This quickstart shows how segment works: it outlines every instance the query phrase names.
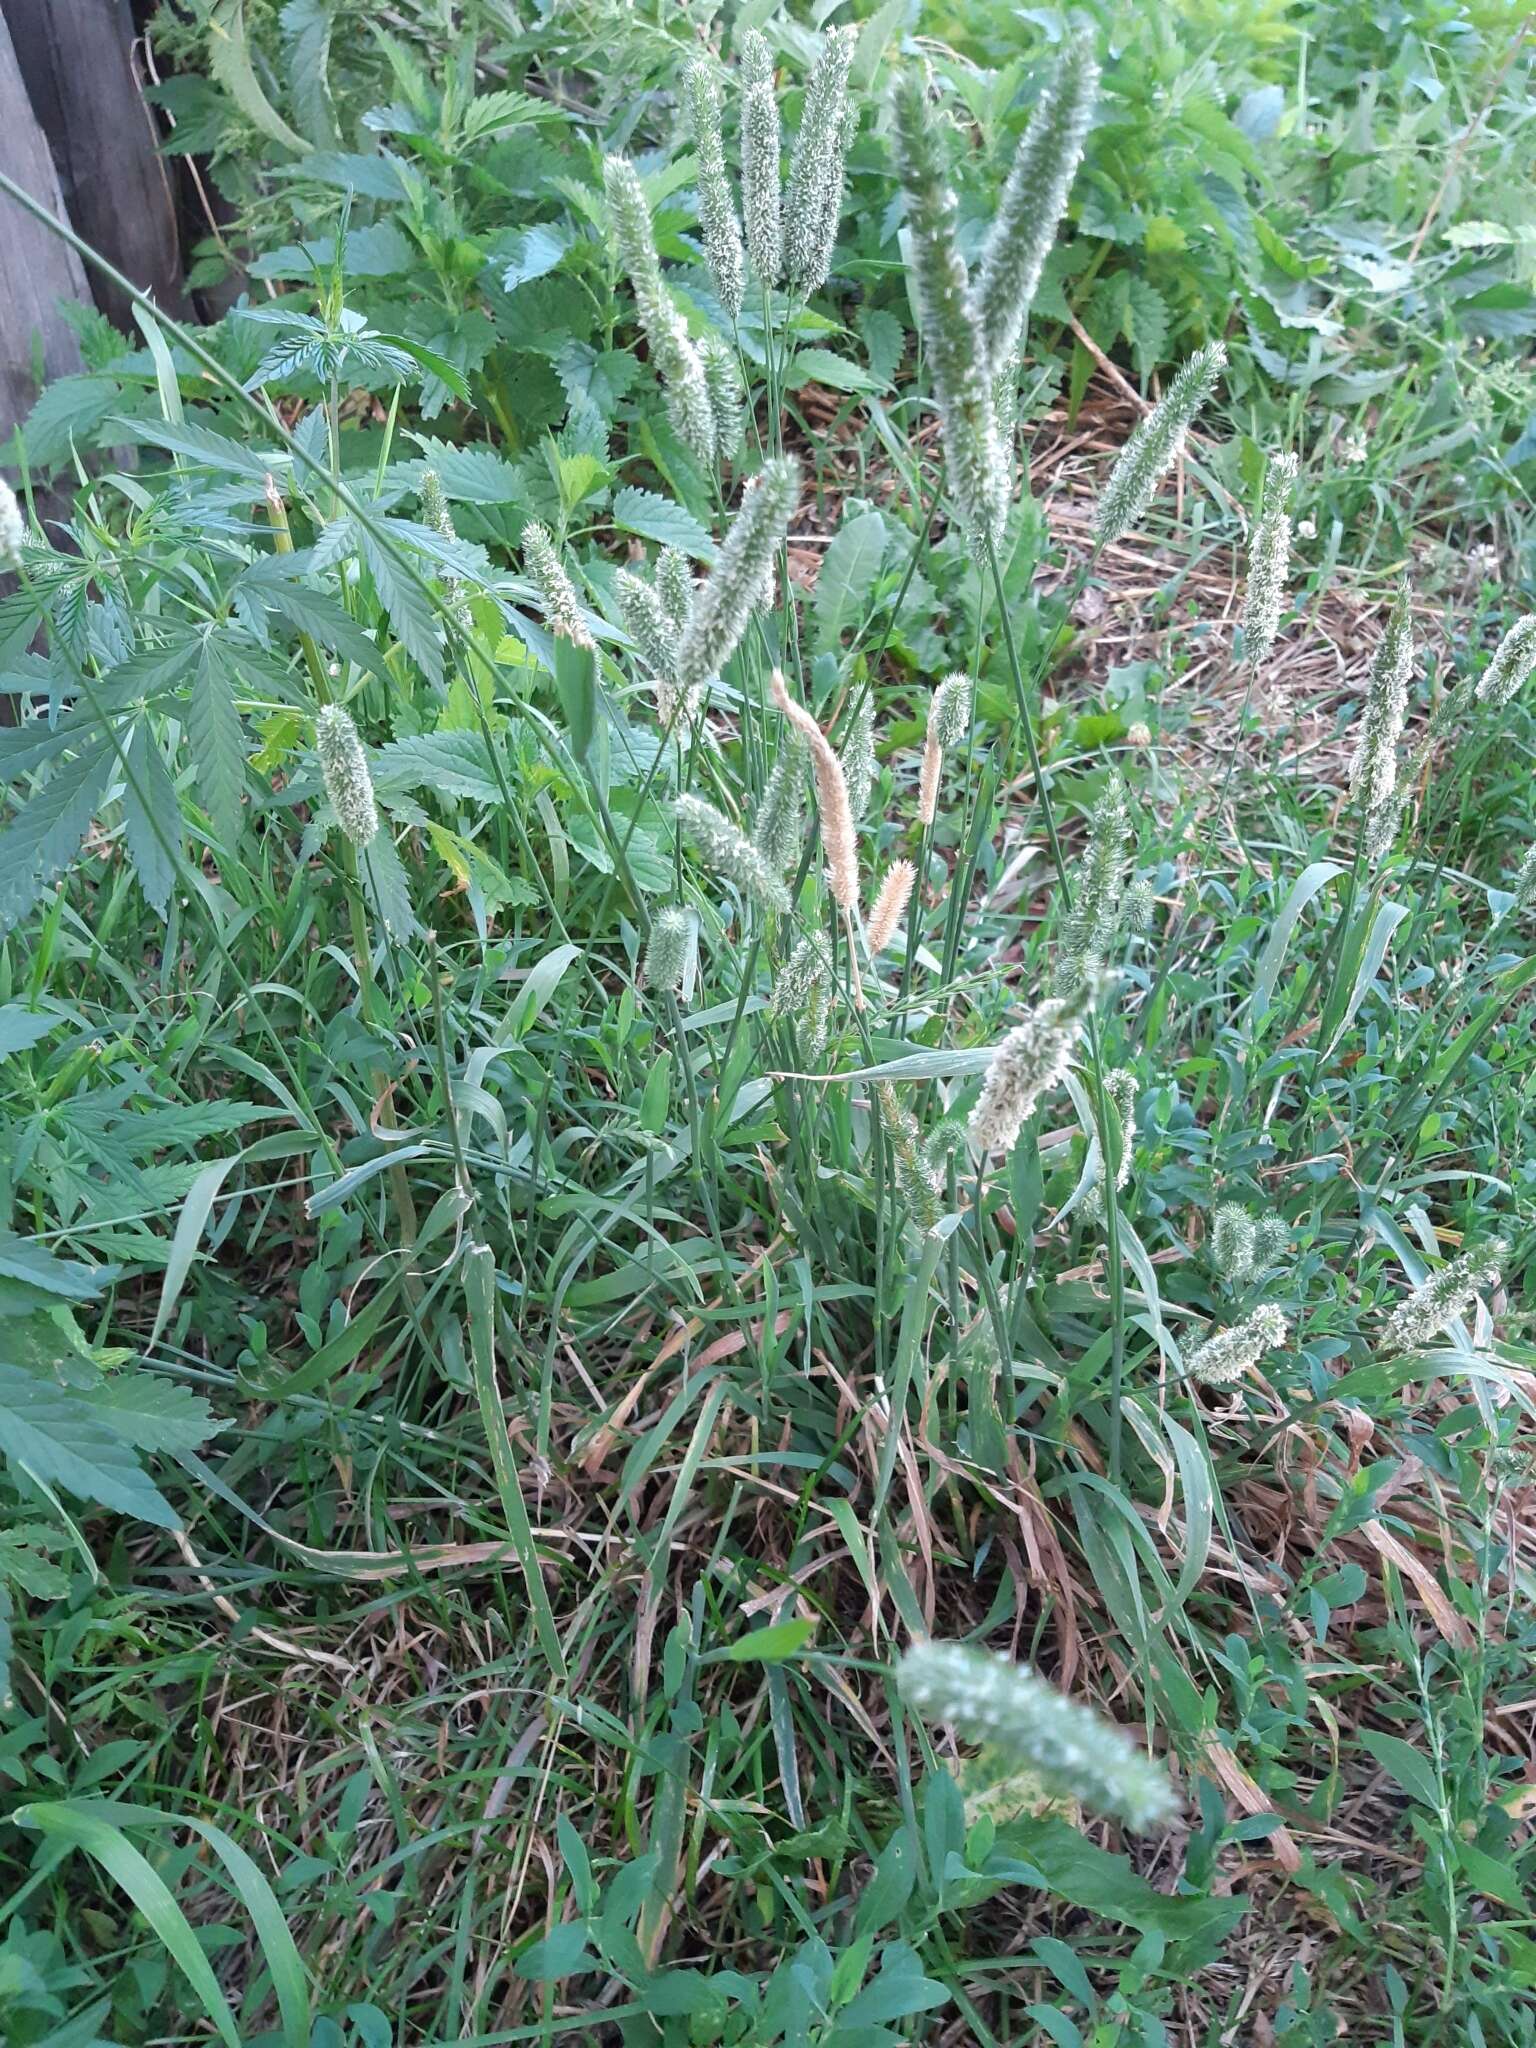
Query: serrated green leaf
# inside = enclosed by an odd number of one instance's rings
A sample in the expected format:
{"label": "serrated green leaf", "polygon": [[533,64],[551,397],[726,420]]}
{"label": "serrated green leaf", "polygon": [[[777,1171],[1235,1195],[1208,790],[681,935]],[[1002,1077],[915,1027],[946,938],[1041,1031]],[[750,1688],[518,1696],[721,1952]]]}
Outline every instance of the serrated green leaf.
{"label": "serrated green leaf", "polygon": [[245,768],[244,735],[235,699],[235,671],[227,649],[215,628],[206,633],[188,704],[186,723],[196,771],[198,796],[211,820],[216,838],[224,849],[233,850],[239,840]]}
{"label": "serrated green leaf", "polygon": [[626,487],[615,494],[612,521],[618,528],[679,549],[697,560],[712,561],[716,552],[713,541],[699,521],[682,507],[658,494],[635,487]]}
{"label": "serrated green leaf", "polygon": [[885,388],[864,368],[823,348],[813,347],[797,351],[786,372],[785,381],[787,388],[797,390],[813,383],[849,394],[870,394]]}
{"label": "serrated green leaf", "polygon": [[387,932],[397,940],[407,940],[421,931],[412,907],[409,882],[388,831],[381,831],[359,854],[359,869],[366,894],[375,914]]}
{"label": "serrated green leaf", "polygon": [[14,927],[68,865],[85,837],[108,783],[115,758],[111,743],[104,737],[59,766],[25,804],[0,835],[0,936]]}
{"label": "serrated green leaf", "polygon": [[219,1428],[205,1399],[186,1386],[150,1372],[130,1371],[111,1375],[84,1396],[93,1412],[138,1451],[176,1454],[200,1448]]}
{"label": "serrated green leaf", "polygon": [[246,36],[243,0],[217,0],[208,27],[208,58],[210,71],[254,126],[272,139],[297,152],[307,152],[311,145],[284,121],[265,95],[252,67]]}
{"label": "serrated green leaf", "polygon": [[403,647],[432,684],[441,685],[443,678],[443,658],[436,620],[430,597],[367,527],[356,526],[357,539],[392,628]]}
{"label": "serrated green leaf", "polygon": [[[0,1530],[0,1580],[10,1581],[35,1598],[50,1599],[62,1597],[68,1590],[68,1575],[43,1553],[60,1548],[66,1539],[61,1531],[46,1524],[19,1523]],[[0,1676],[0,1692],[8,1691],[8,1686]]]}
{"label": "serrated green leaf", "polygon": [[76,1261],[59,1258],[34,1240],[0,1229],[0,1277],[20,1282],[63,1300],[82,1301],[93,1299],[114,1275],[114,1268],[93,1269]]}
{"label": "serrated green leaf", "polygon": [[373,755],[374,786],[382,793],[427,787],[446,795],[464,797],[476,802],[491,803],[501,801],[502,787],[484,735],[473,730],[452,730],[420,735],[387,744]]}
{"label": "serrated green leaf", "polygon": [[[179,1518],[141,1468],[129,1442],[92,1409],[89,1398],[0,1358],[0,1455],[16,1461],[43,1482],[59,1486],[72,1495],[162,1527],[176,1528]],[[0,1345],[5,1342],[4,1326],[0,1324]]]}
{"label": "serrated green leaf", "polygon": [[124,838],[144,896],[161,920],[166,917],[177,870],[172,852],[181,842],[181,818],[176,793],[159,745],[145,720],[138,722],[127,751],[127,777],[123,796]]}

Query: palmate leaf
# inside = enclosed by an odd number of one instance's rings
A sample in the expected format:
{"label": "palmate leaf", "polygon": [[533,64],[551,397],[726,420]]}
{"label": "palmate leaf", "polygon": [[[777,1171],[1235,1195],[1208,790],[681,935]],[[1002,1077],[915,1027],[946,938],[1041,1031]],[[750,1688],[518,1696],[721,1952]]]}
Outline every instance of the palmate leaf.
{"label": "palmate leaf", "polygon": [[0,833],[0,937],[15,927],[69,863],[85,837],[110,778],[115,756],[110,740],[103,737],[60,765]]}
{"label": "palmate leaf", "polygon": [[130,1439],[112,1426],[110,1418],[95,1411],[88,1397],[10,1362],[7,1326],[0,1322],[0,1453],[46,1485],[61,1487],[71,1495],[166,1528],[178,1527],[178,1516],[140,1466]]}
{"label": "palmate leaf", "polygon": [[213,629],[205,634],[187,712],[187,727],[197,774],[197,792],[212,822],[216,838],[223,847],[233,850],[239,838],[245,767],[245,741],[235,698],[236,675],[227,645]]}
{"label": "palmate leaf", "polygon": [[145,720],[139,722],[128,745],[126,782],[123,798],[125,843],[145,897],[160,918],[165,920],[176,875],[175,854],[181,842],[181,819],[176,792],[159,745]]}

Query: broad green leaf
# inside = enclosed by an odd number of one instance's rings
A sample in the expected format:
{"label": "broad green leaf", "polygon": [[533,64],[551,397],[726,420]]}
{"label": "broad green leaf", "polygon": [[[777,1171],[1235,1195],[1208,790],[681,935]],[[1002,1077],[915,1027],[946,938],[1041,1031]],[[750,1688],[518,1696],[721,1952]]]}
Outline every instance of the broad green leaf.
{"label": "broad green leaf", "polygon": [[104,1284],[114,1277],[114,1269],[95,1270],[77,1262],[59,1258],[35,1241],[0,1229],[0,1277],[20,1282],[66,1301],[87,1301],[99,1294]]}
{"label": "broad green leaf", "polygon": [[750,1632],[719,1653],[726,1662],[780,1662],[799,1653],[814,1633],[815,1621],[805,1618],[793,1618]]}
{"label": "broad green leaf", "polygon": [[874,394],[885,387],[862,366],[836,355],[824,348],[812,347],[798,350],[791,361],[785,376],[786,387],[795,391],[813,383],[848,394]]}
{"label": "broad green leaf", "polygon": [[844,522],[826,550],[817,577],[814,602],[818,652],[829,652],[839,648],[841,635],[862,622],[883,558],[887,537],[885,522],[879,511],[869,509]]}
{"label": "broad green leaf", "polygon": [[1373,1729],[1360,1729],[1359,1742],[1409,1795],[1431,1811],[1439,1812],[1443,1803],[1442,1795],[1433,1766],[1425,1755],[1400,1738]]}

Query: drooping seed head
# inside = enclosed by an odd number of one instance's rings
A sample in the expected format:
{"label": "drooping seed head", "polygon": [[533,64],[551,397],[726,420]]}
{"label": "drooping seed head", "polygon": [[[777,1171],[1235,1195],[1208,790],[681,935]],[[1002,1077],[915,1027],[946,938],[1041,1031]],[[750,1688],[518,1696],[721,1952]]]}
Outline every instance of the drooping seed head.
{"label": "drooping seed head", "polygon": [[660,910],[654,919],[643,959],[642,978],[645,986],[664,993],[675,993],[682,985],[694,939],[694,920],[688,911],[676,906],[667,906]]}
{"label": "drooping seed head", "polygon": [[326,795],[347,838],[359,849],[366,847],[379,831],[379,819],[370,771],[358,730],[349,713],[341,706],[327,705],[316,715],[316,751]]}
{"label": "drooping seed head", "polygon": [[744,633],[761,582],[783,540],[799,493],[799,467],[791,457],[768,460],[747,490],[709,575],[695,593],[691,613],[680,640],[676,680],[679,688],[692,691],[720,672]]}
{"label": "drooping seed head", "polygon": [[521,544],[528,572],[539,590],[544,621],[552,633],[569,640],[578,647],[591,648],[594,644],[573,584],[560,559],[549,530],[537,521],[530,521],[524,528]]}
{"label": "drooping seed head", "polygon": [[1383,1356],[1390,1356],[1418,1349],[1445,1330],[1449,1323],[1460,1316],[1479,1293],[1498,1287],[1509,1248],[1501,1238],[1492,1238],[1478,1248],[1465,1250],[1426,1279],[1396,1306],[1384,1325],[1377,1348]]}
{"label": "drooping seed head", "polygon": [[1006,522],[1009,477],[998,435],[990,364],[970,303],[969,278],[955,238],[956,198],[923,72],[913,67],[899,75],[893,94],[892,145],[906,200],[910,248],[910,284],[926,352],[941,429],[951,496],[972,546],[984,559],[987,547],[999,542]]}
{"label": "drooping seed head", "polygon": [[1137,425],[1118,458],[1101,495],[1096,516],[1096,538],[1101,547],[1119,539],[1147,509],[1162,478],[1178,459],[1193,421],[1215,389],[1228,357],[1224,344],[1217,340],[1196,352],[1179,369],[1162,398]]}
{"label": "drooping seed head", "polygon": [[1185,1361],[1188,1376],[1202,1385],[1221,1386],[1235,1384],[1269,1352],[1285,1342],[1287,1335],[1287,1322],[1279,1309],[1266,1303],[1239,1323],[1204,1340]]}
{"label": "drooping seed head", "polygon": [[1028,1669],[992,1653],[955,1643],[917,1642],[905,1653],[897,1673],[899,1691],[914,1711],[931,1724],[951,1726],[967,1740],[996,1751],[1041,1778],[1049,1792],[1074,1799],[1093,1812],[1117,1819],[1133,1830],[1144,1831],[1172,1819],[1180,1804],[1164,1767],[1148,1756],[1126,1731]]}
{"label": "drooping seed head", "polygon": [[999,1041],[986,1072],[981,1092],[967,1128],[972,1145],[979,1154],[1011,1150],[1025,1121],[1041,1096],[1060,1081],[1069,1067],[1088,1007],[1080,994],[1076,1000],[1048,999],[1040,1003]]}
{"label": "drooping seed head", "polygon": [[1078,35],[1065,43],[1054,79],[1038,101],[998,199],[994,223],[984,251],[974,294],[975,309],[986,352],[999,364],[1016,346],[1047,256],[1055,240],[1093,116],[1100,74],[1089,37]]}
{"label": "drooping seed head", "polygon": [[654,363],[664,382],[669,414],[680,436],[702,463],[712,464],[715,454],[714,417],[702,363],[664,280],[654,240],[649,206],[635,168],[626,159],[611,155],[604,161],[604,186],[615,244],[634,293],[637,313]]}
{"label": "drooping seed head", "polygon": [[1244,658],[1255,669],[1273,645],[1286,605],[1286,583],[1291,539],[1290,496],[1298,470],[1298,457],[1288,452],[1271,458],[1265,478],[1262,509],[1251,542],[1243,618]]}
{"label": "drooping seed head", "polygon": [[830,893],[840,909],[851,914],[857,904],[858,882],[856,835],[848,790],[841,761],[812,714],[790,696],[781,671],[773,670],[770,681],[775,704],[803,738],[809,750]]}
{"label": "drooping seed head", "polygon": [[675,800],[674,810],[679,827],[697,848],[706,866],[770,909],[788,911],[790,894],[780,876],[769,866],[753,843],[725,816],[704,800],[685,793]]}
{"label": "drooping seed head", "polygon": [[713,67],[701,56],[688,65],[684,75],[685,96],[697,153],[699,214],[705,256],[720,304],[733,321],[740,313],[744,292],[744,266],[742,241],[726,171],[721,130],[721,102]]}

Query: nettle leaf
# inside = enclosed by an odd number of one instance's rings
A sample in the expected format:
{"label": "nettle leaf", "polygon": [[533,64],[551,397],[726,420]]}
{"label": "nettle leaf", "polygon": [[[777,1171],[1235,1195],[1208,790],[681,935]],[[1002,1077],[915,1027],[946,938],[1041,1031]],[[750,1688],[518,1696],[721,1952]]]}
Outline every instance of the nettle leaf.
{"label": "nettle leaf", "polygon": [[383,794],[426,786],[442,794],[490,804],[501,801],[503,789],[485,737],[474,730],[449,730],[411,737],[385,745],[374,754],[372,763],[376,788]]}
{"label": "nettle leaf", "polygon": [[163,921],[167,915],[176,872],[174,853],[181,843],[181,817],[176,792],[159,745],[145,720],[138,722],[127,751],[127,776],[123,797],[125,844],[147,901]]}
{"label": "nettle leaf", "polygon": [[108,785],[116,759],[110,740],[104,737],[59,766],[0,833],[0,936],[14,928],[67,866],[78,851]]}
{"label": "nettle leaf", "polygon": [[[179,1518],[140,1466],[131,1442],[94,1409],[88,1396],[12,1363],[0,1349],[0,1455],[20,1465],[41,1483],[58,1486],[77,1497],[166,1528],[178,1527]],[[7,1343],[5,1326],[0,1324],[0,1347]]]}
{"label": "nettle leaf", "polygon": [[18,431],[20,443],[28,464],[35,469],[48,472],[67,461],[75,445],[93,443],[96,430],[123,401],[122,385],[113,377],[99,375],[62,377],[45,388]]}
{"label": "nettle leaf", "polygon": [[502,239],[496,253],[502,260],[501,282],[504,291],[509,293],[555,270],[571,246],[574,238],[568,229],[554,224],[535,224],[510,237]]}
{"label": "nettle leaf", "polygon": [[216,0],[208,26],[208,64],[213,76],[257,129],[283,146],[301,153],[311,146],[286,123],[267,98],[255,74],[248,49],[244,17],[244,0]]}
{"label": "nettle leaf", "polygon": [[675,546],[698,561],[713,561],[716,551],[713,541],[699,521],[684,508],[658,494],[635,487],[627,487],[616,493],[613,505],[613,522],[616,527],[668,546]]}
{"label": "nettle leaf", "polygon": [[239,841],[245,768],[245,739],[235,699],[236,672],[226,643],[213,628],[206,633],[187,709],[186,723],[197,774],[198,795],[210,817],[218,842],[231,851]]}
{"label": "nettle leaf", "polygon": [[786,387],[795,391],[813,383],[850,394],[875,394],[886,387],[863,367],[842,358],[823,348],[813,347],[798,350],[791,361],[785,376]]}
{"label": "nettle leaf", "polygon": [[[435,470],[445,496],[450,500],[481,505],[519,504],[526,501],[527,485],[523,467],[484,447],[460,447],[426,436],[412,436],[422,451],[423,463]],[[407,465],[413,472],[413,487],[420,482],[417,465]]]}

